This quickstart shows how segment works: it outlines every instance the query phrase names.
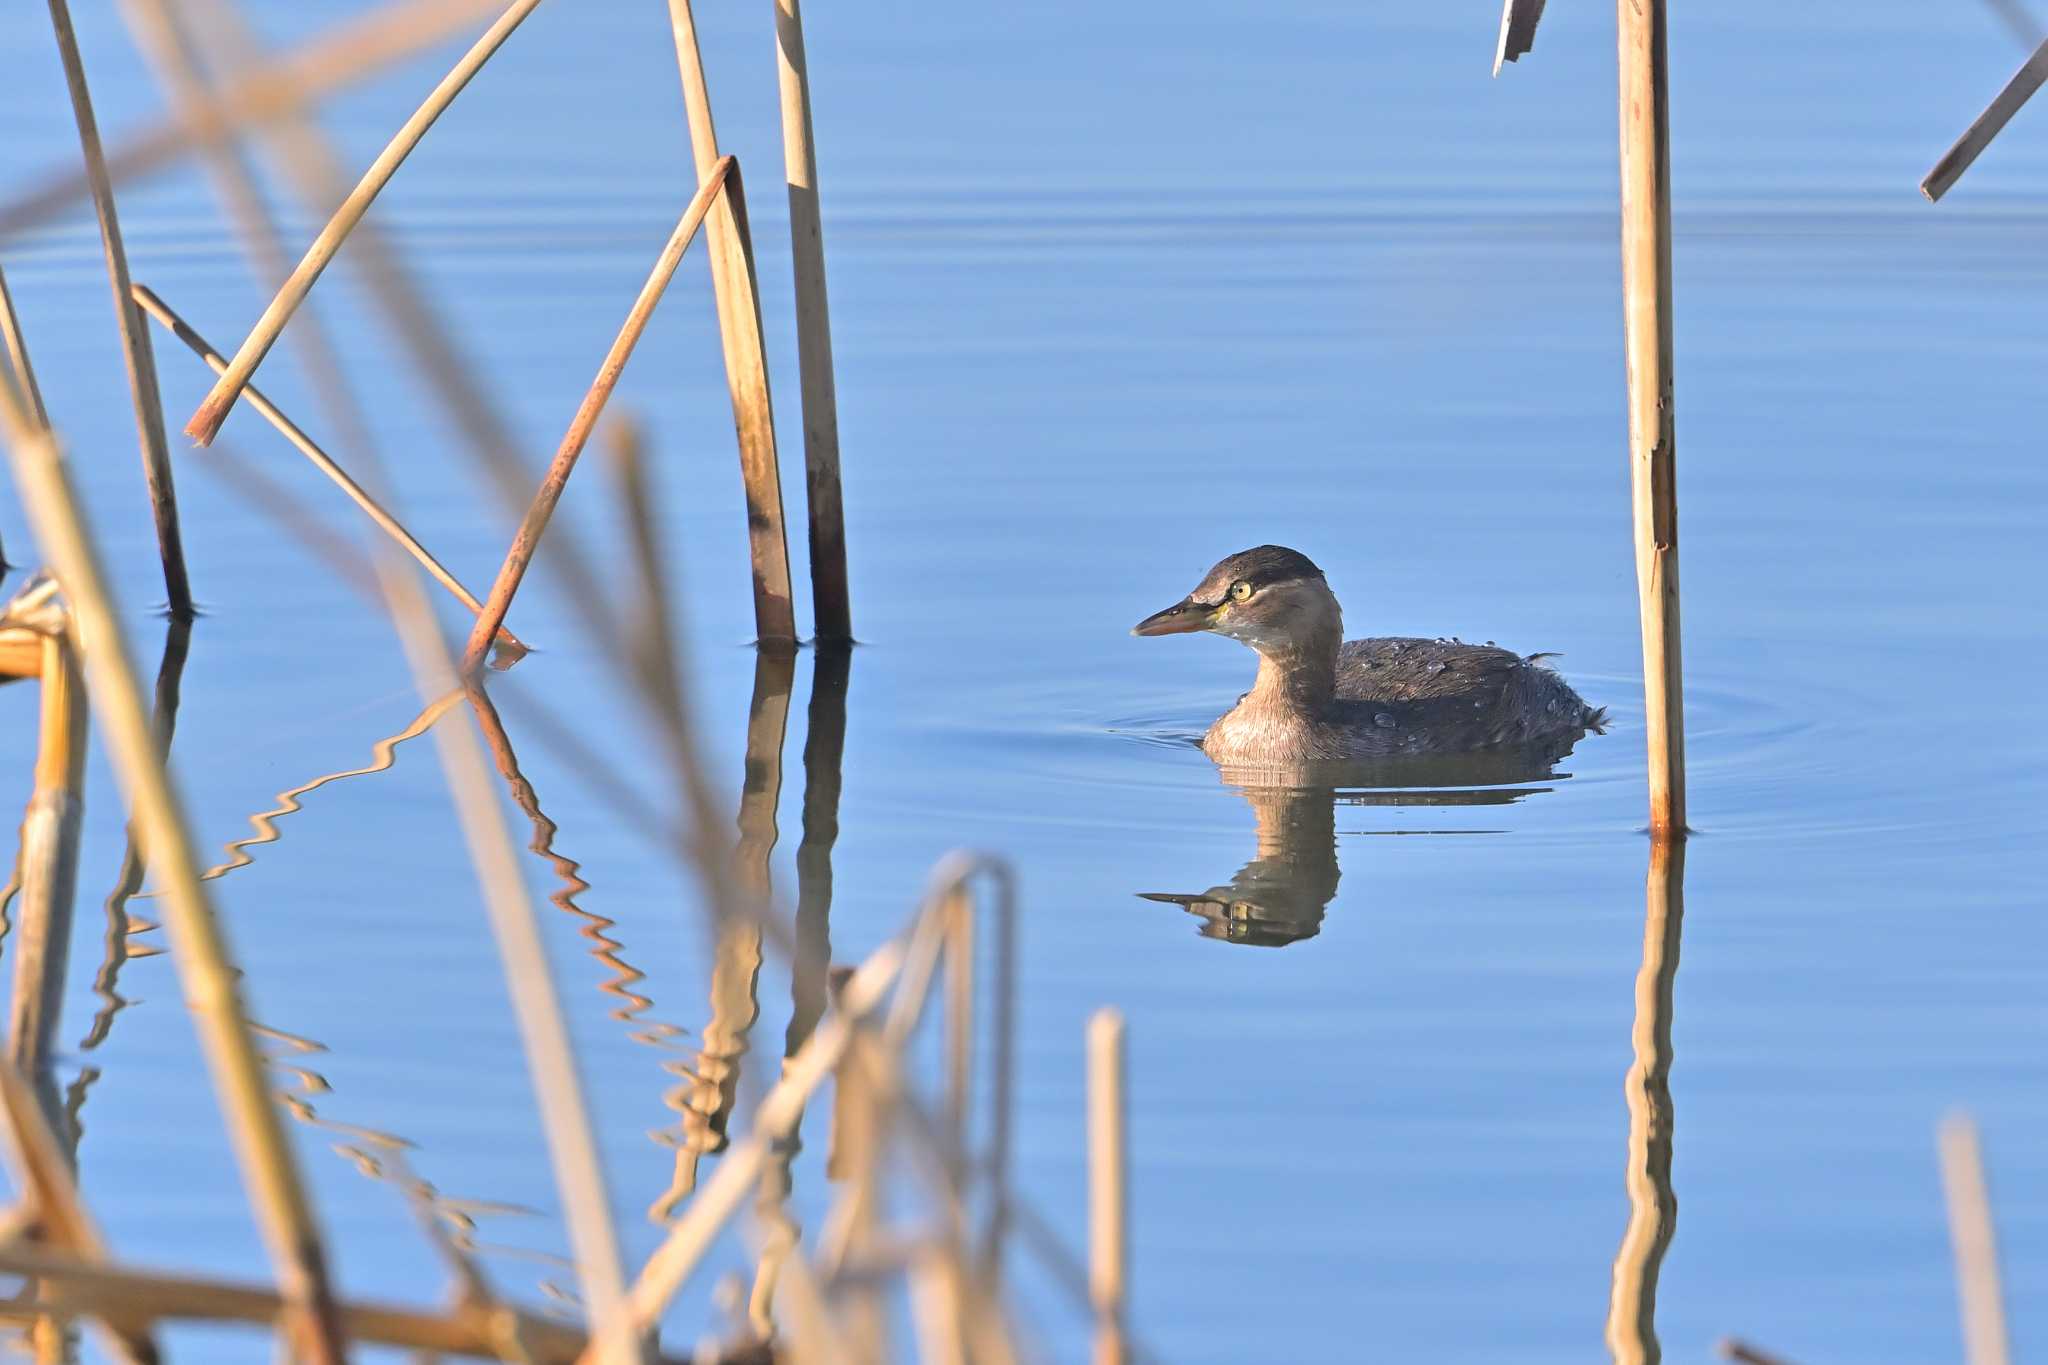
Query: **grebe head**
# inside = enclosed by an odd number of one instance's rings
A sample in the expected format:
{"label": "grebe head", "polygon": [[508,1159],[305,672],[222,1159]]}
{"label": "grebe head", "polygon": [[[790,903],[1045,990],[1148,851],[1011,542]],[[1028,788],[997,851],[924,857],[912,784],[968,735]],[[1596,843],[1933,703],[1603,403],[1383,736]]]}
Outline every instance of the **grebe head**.
{"label": "grebe head", "polygon": [[1264,545],[1229,556],[1215,565],[1183,600],[1145,619],[1132,629],[1135,636],[1151,636],[1206,631],[1234,638],[1268,656],[1289,655],[1326,642],[1333,651],[1342,634],[1341,611],[1319,568],[1303,554],[1285,547]]}

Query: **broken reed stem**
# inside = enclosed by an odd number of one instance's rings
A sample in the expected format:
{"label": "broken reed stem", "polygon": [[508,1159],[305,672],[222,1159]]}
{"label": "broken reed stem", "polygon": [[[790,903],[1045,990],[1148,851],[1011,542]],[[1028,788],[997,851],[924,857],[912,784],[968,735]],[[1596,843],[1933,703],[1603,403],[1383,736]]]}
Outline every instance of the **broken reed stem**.
{"label": "broken reed stem", "polygon": [[[333,91],[413,54],[475,18],[498,9],[498,0],[396,0],[387,6],[347,22],[268,63],[173,120],[157,120],[116,140],[103,159],[111,182],[117,184],[164,167],[202,141],[231,129],[251,127],[316,103]],[[67,166],[44,173],[32,189],[0,204],[0,239],[53,220],[91,190],[85,172]]]}
{"label": "broken reed stem", "polygon": [[1938,1142],[1943,1183],[1949,1213],[1967,1365],[2008,1365],[2010,1355],[1999,1269],[1997,1244],[1976,1126],[1968,1116],[1954,1113],[1941,1123]]}
{"label": "broken reed stem", "polygon": [[201,881],[180,799],[160,756],[134,666],[99,558],[55,438],[10,401],[0,401],[0,432],[6,439],[20,496],[77,623],[89,689],[129,802],[138,834],[159,880],[176,963],[250,1194],[289,1311],[285,1319],[294,1351],[319,1365],[341,1361],[343,1351],[319,1233],[272,1096],[268,1069],[253,1040],[228,947]]}
{"label": "broken reed stem", "polygon": [[[341,490],[380,528],[408,552],[430,575],[475,614],[483,609],[472,593],[331,457],[252,383],[243,390],[250,405]],[[207,364],[217,375],[225,372],[229,363],[194,329],[149,288],[138,283],[132,287],[136,302]],[[527,649],[511,632],[500,627],[495,637],[503,647],[523,654]]]}
{"label": "broken reed stem", "polygon": [[[736,170],[730,174],[728,192],[714,204],[707,225],[707,246],[745,490],[757,633],[762,643],[793,646],[797,639],[778,458],[753,253],[741,184]],[[699,182],[709,181],[719,160],[718,142],[689,0],[668,0],[694,162]]]}
{"label": "broken reed stem", "polygon": [[454,66],[384,148],[316,238],[186,426],[185,431],[203,446],[213,441],[232,406],[294,312],[372,202],[445,109],[541,0],[515,0]]}
{"label": "broken reed stem", "polygon": [[465,675],[474,672],[510,607],[573,470],[633,350],[712,204],[720,200],[730,179],[736,176],[735,159],[726,156],[715,166],[683,212],[583,398],[524,517],[472,631],[461,663]]}
{"label": "broken reed stem", "polygon": [[47,0],[52,24],[64,70],[103,245],[139,437],[144,471],[161,558],[170,614],[190,618],[193,606],[184,555],[155,364],[147,330],[131,300],[129,268],[91,98],[66,0]]}
{"label": "broken reed stem", "polygon": [[1622,245],[1632,505],[1644,668],[1651,832],[1664,834],[1687,829],[1686,811],[1678,561],[1678,514],[1674,444],[1671,241],[1666,18],[1665,0],[1617,0],[1619,40]]}
{"label": "broken reed stem", "polygon": [[781,114],[789,206],[801,393],[815,636],[824,643],[852,640],[836,394],[816,159],[805,46],[799,0],[776,0],[776,25]]}
{"label": "broken reed stem", "polygon": [[2048,79],[2048,40],[2043,40],[2028,59],[1923,179],[1919,188],[1930,201],[1939,201],[1964,173],[2017,112]]}
{"label": "broken reed stem", "polygon": [[21,829],[20,891],[8,1049],[12,1062],[32,1081],[54,1127],[58,1115],[47,1112],[54,1093],[49,1078],[51,1046],[60,1019],[75,900],[87,712],[76,655],[65,635],[49,634],[41,637],[39,746],[35,765],[34,788]]}
{"label": "broken reed stem", "polygon": [[1092,1015],[1087,1026],[1087,1058],[1090,1243],[1090,1299],[1096,1315],[1095,1365],[1122,1365],[1127,1358],[1123,1334],[1128,1279],[1128,1150],[1125,1081],[1125,1026],[1120,1012],[1101,1008]]}

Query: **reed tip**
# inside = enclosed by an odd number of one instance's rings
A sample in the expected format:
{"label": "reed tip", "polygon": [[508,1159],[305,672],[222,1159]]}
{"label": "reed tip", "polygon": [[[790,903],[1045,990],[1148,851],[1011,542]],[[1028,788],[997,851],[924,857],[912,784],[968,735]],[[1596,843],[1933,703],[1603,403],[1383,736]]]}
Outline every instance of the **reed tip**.
{"label": "reed tip", "polygon": [[209,394],[184,427],[185,433],[201,446],[210,446],[224,422],[231,399],[224,395]]}

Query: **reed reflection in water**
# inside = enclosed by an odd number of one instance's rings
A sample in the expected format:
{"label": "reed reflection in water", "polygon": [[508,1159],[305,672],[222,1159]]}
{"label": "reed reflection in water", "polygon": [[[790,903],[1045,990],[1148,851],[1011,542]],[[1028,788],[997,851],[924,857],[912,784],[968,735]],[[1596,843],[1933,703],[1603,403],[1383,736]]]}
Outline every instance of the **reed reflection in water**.
{"label": "reed reflection in water", "polygon": [[1669,1082],[1672,1059],[1672,1013],[1682,927],[1685,834],[1653,835],[1646,884],[1643,958],[1635,983],[1635,1003],[1631,1036],[1633,1057],[1624,1086],[1630,1121],[1625,1178],[1631,1213],[1614,1264],[1606,1337],[1615,1365],[1655,1365],[1662,1357],[1655,1327],[1656,1293],[1661,1263],[1675,1233],[1677,1205],[1672,1179],[1675,1116]]}
{"label": "reed reflection in water", "polygon": [[[1282,768],[1221,767],[1222,782],[1238,791],[1252,807],[1256,824],[1255,855],[1227,882],[1200,892],[1139,892],[1141,899],[1178,905],[1202,921],[1198,931],[1204,937],[1250,946],[1279,947],[1318,935],[1340,879],[1335,813],[1337,806],[1503,806],[1552,789],[1527,784],[1570,777],[1555,770],[1572,746],[1545,745],[1457,754],[1365,762],[1329,762]],[[1481,829],[1416,831],[1394,829],[1371,833],[1485,834],[1499,832]]]}

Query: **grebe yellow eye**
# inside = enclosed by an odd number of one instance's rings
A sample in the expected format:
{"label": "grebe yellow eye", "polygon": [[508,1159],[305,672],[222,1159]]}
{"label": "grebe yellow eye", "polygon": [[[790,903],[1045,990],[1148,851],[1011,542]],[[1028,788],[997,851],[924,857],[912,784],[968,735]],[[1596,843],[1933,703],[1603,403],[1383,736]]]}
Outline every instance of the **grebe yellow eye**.
{"label": "grebe yellow eye", "polygon": [[1240,603],[1249,600],[1255,590],[1247,580],[1234,581],[1229,590],[1229,595],[1232,600]]}

